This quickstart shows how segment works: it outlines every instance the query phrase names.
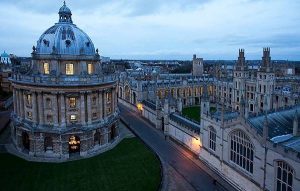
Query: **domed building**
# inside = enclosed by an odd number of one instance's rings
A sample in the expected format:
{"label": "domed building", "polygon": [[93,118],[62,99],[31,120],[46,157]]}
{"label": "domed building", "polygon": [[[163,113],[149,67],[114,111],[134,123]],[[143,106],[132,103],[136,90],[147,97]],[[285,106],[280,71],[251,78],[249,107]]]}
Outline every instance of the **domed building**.
{"label": "domed building", "polygon": [[100,56],[97,49],[96,52],[93,43],[87,34],[73,24],[71,10],[64,4],[59,11],[59,21],[43,33],[37,42],[37,46],[33,48],[31,66],[25,71],[16,71],[13,75],[11,79],[13,87],[14,107],[14,111],[12,115],[12,139],[18,151],[22,152],[35,157],[44,157],[69,158],[74,152],[81,156],[85,156],[105,148],[118,139],[118,125],[119,115],[117,107],[117,98],[116,93],[117,77],[113,75],[106,75],[102,74]]}

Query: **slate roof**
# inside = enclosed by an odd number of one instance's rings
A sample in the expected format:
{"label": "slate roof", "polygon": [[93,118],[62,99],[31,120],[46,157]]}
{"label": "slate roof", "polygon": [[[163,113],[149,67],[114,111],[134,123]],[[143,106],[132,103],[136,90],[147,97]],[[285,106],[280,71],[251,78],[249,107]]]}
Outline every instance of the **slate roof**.
{"label": "slate roof", "polygon": [[142,103],[144,105],[152,109],[152,110],[156,110],[156,104],[153,102],[149,100],[143,100]]}
{"label": "slate roof", "polygon": [[[300,121],[299,119],[300,105],[298,105],[288,109],[268,114],[268,131],[270,140],[275,144],[280,144],[287,148],[289,148],[298,152],[300,152],[300,136],[294,136],[292,135],[293,131],[293,121],[295,116],[296,110],[298,113],[298,121]],[[263,134],[263,130],[265,115],[260,115],[262,116],[259,116],[248,119],[249,124],[253,127],[257,129],[258,133]],[[299,122],[298,127],[300,130],[300,124]]]}
{"label": "slate roof", "polygon": [[197,133],[200,133],[200,124],[198,124],[178,114],[174,113],[173,112],[170,116],[170,119],[185,126],[186,127]]}

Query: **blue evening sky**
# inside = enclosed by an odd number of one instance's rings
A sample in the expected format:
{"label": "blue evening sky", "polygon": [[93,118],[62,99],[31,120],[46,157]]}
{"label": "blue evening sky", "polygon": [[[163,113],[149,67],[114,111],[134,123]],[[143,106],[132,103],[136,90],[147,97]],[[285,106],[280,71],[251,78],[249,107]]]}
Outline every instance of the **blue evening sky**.
{"label": "blue evening sky", "polygon": [[[74,23],[88,34],[96,47],[100,50],[101,55],[113,58],[134,59],[191,59],[194,53],[205,59],[236,59],[239,48],[245,48],[246,59],[261,59],[263,47],[271,47],[271,59],[300,60],[300,0],[294,0],[66,0],[67,6],[72,10]],[[29,56],[40,35],[48,28],[58,21],[58,11],[64,2],[60,0],[0,0],[0,50],[20,56]]]}

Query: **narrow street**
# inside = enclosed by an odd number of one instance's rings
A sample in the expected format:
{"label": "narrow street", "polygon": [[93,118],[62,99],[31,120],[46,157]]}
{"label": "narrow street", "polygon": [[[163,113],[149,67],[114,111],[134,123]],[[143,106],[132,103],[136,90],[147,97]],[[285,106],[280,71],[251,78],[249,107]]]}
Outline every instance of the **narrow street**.
{"label": "narrow street", "polygon": [[[188,157],[169,140],[165,140],[165,138],[161,132],[153,127],[150,123],[145,120],[137,113],[132,111],[121,105],[119,106],[121,113],[121,118],[130,124],[131,129],[148,145],[159,155],[164,162],[166,164],[173,169],[173,171],[177,173],[177,176],[174,175],[174,179],[176,176],[177,181],[187,182],[190,187],[184,190],[214,191],[217,190],[235,190],[232,186],[223,181],[221,186],[218,182],[215,186],[214,182],[214,178],[218,180],[221,178],[217,176],[213,178],[205,171],[201,168],[192,160]],[[173,176],[168,178],[172,181]],[[169,190],[173,190],[170,187]]]}

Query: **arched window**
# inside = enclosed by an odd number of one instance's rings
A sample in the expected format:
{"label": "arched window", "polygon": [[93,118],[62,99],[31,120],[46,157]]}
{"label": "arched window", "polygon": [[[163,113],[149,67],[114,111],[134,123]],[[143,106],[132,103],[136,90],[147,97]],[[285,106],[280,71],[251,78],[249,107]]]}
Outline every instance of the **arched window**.
{"label": "arched window", "polygon": [[213,127],[209,127],[209,148],[214,151],[216,150],[216,131]]}
{"label": "arched window", "polygon": [[46,98],[46,108],[51,108],[52,106],[51,99],[50,98]]}
{"label": "arched window", "polygon": [[283,161],[278,161],[276,167],[276,191],[292,191],[293,189],[293,170],[290,165]]}
{"label": "arched window", "polygon": [[230,160],[241,167],[247,171],[251,173],[253,173],[253,163],[254,153],[254,149],[253,145],[247,135],[243,132],[239,130],[238,130],[231,133],[230,138],[231,149],[230,150]]}

